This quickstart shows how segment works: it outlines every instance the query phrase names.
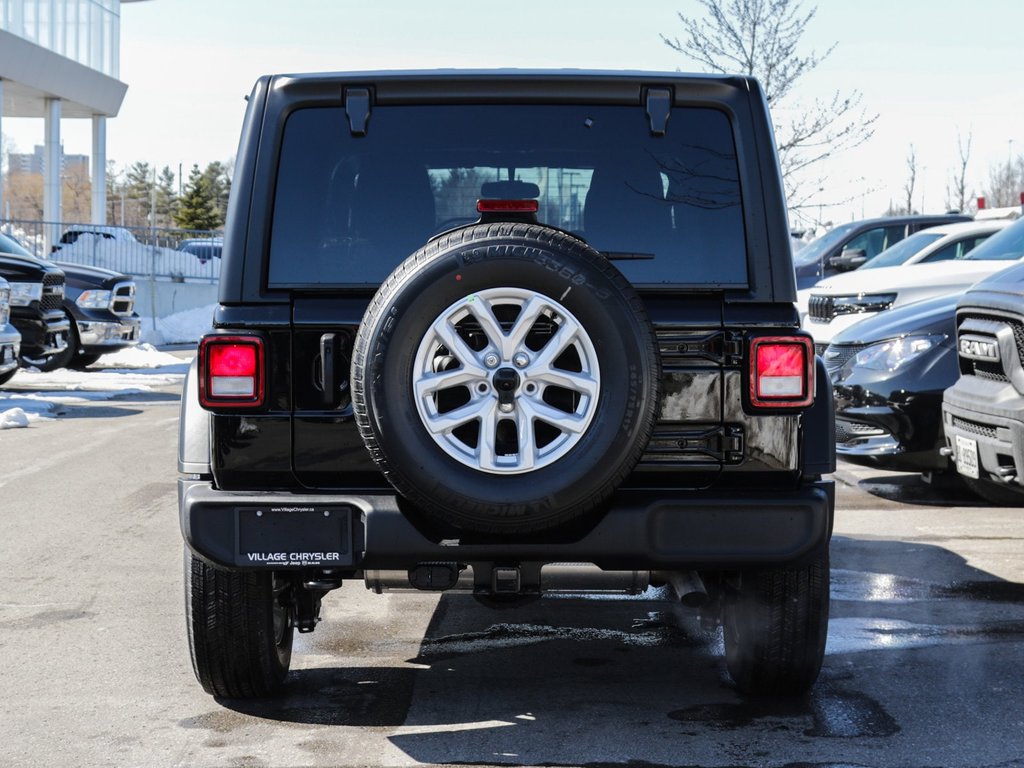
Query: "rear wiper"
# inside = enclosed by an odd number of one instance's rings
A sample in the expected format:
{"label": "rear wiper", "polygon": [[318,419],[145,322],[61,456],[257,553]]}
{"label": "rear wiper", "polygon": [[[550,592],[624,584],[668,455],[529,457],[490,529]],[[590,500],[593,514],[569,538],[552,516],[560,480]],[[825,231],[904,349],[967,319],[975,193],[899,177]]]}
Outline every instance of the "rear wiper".
{"label": "rear wiper", "polygon": [[612,251],[603,251],[601,255],[610,260],[653,260],[656,254],[650,253],[628,252]]}

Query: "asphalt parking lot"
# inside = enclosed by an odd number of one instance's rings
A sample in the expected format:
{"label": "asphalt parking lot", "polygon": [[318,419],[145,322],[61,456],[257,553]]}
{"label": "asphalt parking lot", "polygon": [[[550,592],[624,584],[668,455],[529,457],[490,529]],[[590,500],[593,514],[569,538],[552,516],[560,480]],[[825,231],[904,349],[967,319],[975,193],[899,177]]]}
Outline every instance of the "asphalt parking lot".
{"label": "asphalt parking lot", "polygon": [[324,621],[315,633],[298,637],[288,696],[269,702],[215,701],[202,692],[191,673],[185,639],[174,461],[180,365],[147,372],[153,383],[87,397],[17,385],[18,398],[60,401],[59,408],[22,429],[0,431],[6,469],[0,480],[3,537],[0,558],[7,576],[0,591],[0,645],[4,660],[3,765],[413,766],[422,764],[570,766],[1024,766],[1024,510],[990,507],[963,492],[931,489],[916,478],[843,465],[839,471],[829,648],[821,680],[809,697],[792,701],[742,699],[725,676],[720,635],[702,632],[693,618],[656,590],[629,600],[548,599],[505,612],[490,610],[459,594],[373,594],[353,582],[324,599]]}

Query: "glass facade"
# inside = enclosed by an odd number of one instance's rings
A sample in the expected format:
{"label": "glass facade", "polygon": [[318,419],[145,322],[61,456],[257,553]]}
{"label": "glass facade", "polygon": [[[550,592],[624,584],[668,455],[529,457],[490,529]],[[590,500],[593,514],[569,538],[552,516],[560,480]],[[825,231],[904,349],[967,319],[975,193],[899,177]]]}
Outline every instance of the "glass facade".
{"label": "glass facade", "polygon": [[22,38],[114,78],[119,78],[119,60],[120,0],[0,0],[0,29]]}

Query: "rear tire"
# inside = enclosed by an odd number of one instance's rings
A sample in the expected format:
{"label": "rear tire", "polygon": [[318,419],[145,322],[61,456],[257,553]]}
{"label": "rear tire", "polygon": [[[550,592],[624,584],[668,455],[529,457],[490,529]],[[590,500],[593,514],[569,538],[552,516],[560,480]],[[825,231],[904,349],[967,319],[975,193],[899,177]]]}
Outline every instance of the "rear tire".
{"label": "rear tire", "polygon": [[289,583],[270,572],[230,571],[205,563],[186,549],[184,565],[186,614],[190,650],[195,675],[206,692],[221,698],[253,698],[273,696],[281,692],[289,669],[294,635],[294,612]]}
{"label": "rear tire", "polygon": [[1024,506],[1024,489],[1018,490],[1002,483],[986,480],[963,477],[964,482],[971,491],[986,501],[999,506]]}
{"label": "rear tire", "polygon": [[739,589],[726,594],[723,619],[727,669],[740,691],[749,695],[793,696],[805,693],[816,682],[822,663],[826,644],[829,606],[829,562],[827,550],[803,567],[768,569],[741,573]]}
{"label": "rear tire", "polygon": [[4,385],[12,379],[17,372],[18,368],[12,370],[0,375],[0,386]]}

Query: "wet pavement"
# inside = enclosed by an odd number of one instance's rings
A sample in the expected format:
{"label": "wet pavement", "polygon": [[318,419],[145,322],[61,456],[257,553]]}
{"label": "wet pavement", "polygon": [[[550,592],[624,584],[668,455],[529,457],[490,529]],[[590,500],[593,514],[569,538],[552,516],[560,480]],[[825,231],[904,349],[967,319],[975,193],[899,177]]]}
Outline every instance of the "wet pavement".
{"label": "wet pavement", "polygon": [[[724,671],[721,633],[702,631],[695,617],[657,589],[630,599],[549,598],[519,608],[492,610],[461,594],[373,594],[354,583],[325,598],[323,622],[314,634],[298,636],[287,696],[273,701],[216,701],[203,693],[193,678],[186,651],[173,468],[176,421],[173,401],[142,396],[119,403],[134,414],[110,421],[99,406],[75,407],[76,417],[4,435],[4,450],[20,458],[20,469],[2,478],[4,540],[0,553],[8,577],[0,593],[0,650],[4,658],[4,718],[0,718],[1,766],[321,766],[508,765],[649,768],[657,766],[867,766],[908,768],[1024,766],[1024,510],[991,507],[960,492],[929,488],[916,479],[842,466],[832,563],[833,587],[828,651],[820,682],[807,697],[786,701],[739,697]],[[130,474],[109,458],[123,455],[131,445]]]}

